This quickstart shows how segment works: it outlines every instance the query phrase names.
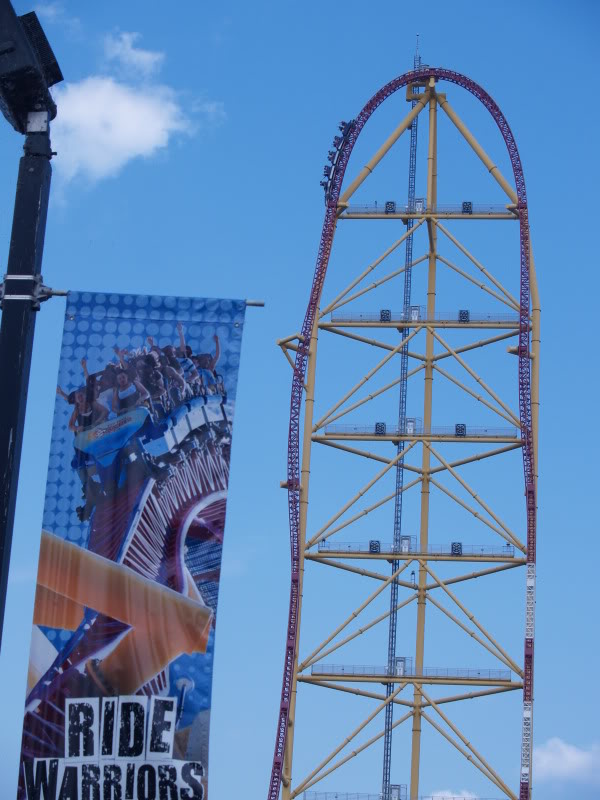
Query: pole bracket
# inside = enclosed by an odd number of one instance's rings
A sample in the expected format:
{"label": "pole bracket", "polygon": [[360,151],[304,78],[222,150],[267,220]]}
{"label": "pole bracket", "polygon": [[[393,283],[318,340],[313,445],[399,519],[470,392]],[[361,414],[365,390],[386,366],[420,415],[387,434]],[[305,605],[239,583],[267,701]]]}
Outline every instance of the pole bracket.
{"label": "pole bracket", "polygon": [[31,275],[5,274],[2,282],[0,285],[0,310],[6,301],[29,301],[34,311],[39,310],[41,303],[46,301],[54,296],[66,296],[67,292],[63,290],[55,290],[43,284],[43,279],[42,275]]}

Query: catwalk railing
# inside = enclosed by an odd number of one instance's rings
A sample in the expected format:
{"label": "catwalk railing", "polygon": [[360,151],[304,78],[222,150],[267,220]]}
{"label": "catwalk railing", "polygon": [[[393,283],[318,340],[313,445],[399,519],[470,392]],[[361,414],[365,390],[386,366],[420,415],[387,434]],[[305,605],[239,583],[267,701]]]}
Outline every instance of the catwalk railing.
{"label": "catwalk railing", "polygon": [[[305,791],[303,795],[304,800],[385,800],[382,793],[327,792],[323,792]],[[442,795],[434,795],[420,796],[419,800],[443,800],[461,800],[465,800],[465,795],[453,796],[445,793]],[[399,788],[401,792],[396,795],[392,795],[392,800],[406,800],[407,796],[407,786],[401,785]],[[478,800],[494,800],[491,798],[478,798]]]}
{"label": "catwalk railing", "polygon": [[418,673],[411,665],[407,664],[401,669],[391,669],[387,666],[375,665],[342,665],[318,663],[311,666],[311,675],[343,676],[384,677],[439,678],[477,680],[511,681],[511,670],[495,669],[449,668],[424,668]]}
{"label": "catwalk railing", "polygon": [[409,438],[413,436],[450,436],[454,438],[476,437],[489,438],[517,438],[519,432],[517,428],[509,426],[499,427],[471,426],[459,422],[453,426],[432,426],[427,429],[416,419],[411,425],[411,420],[407,419],[405,430],[401,431],[396,423],[391,425],[382,422],[369,425],[349,424],[330,424],[325,427],[325,434],[329,436],[354,434],[358,435],[387,436],[400,436]]}
{"label": "catwalk railing", "polygon": [[[376,553],[403,555],[422,555],[416,546],[416,537],[411,537],[412,541],[407,546],[402,545],[398,548],[394,548],[393,544],[380,542],[379,540],[370,540],[366,542],[340,542],[328,540],[318,541],[318,552],[333,552],[340,553],[344,552],[377,554]],[[467,555],[502,556],[509,558],[514,557],[515,549],[512,545],[499,546],[473,545],[464,544],[458,540],[446,545],[429,544],[425,553],[431,555],[450,555],[454,556]]]}
{"label": "catwalk railing", "polygon": [[389,309],[381,309],[377,311],[357,312],[331,312],[330,317],[331,323],[350,322],[372,322],[384,324],[398,322],[458,322],[466,325],[470,323],[484,323],[488,322],[497,323],[507,322],[519,325],[519,316],[517,312],[493,313],[474,311],[467,309],[462,309],[454,311],[438,311],[428,317],[425,306],[411,306],[410,310],[406,313]]}
{"label": "catwalk railing", "polygon": [[415,209],[411,211],[407,204],[397,203],[393,200],[382,203],[375,202],[370,204],[350,204],[344,210],[343,216],[361,215],[404,216],[418,217],[424,214],[457,214],[465,217],[483,215],[505,215],[510,218],[518,219],[515,208],[506,205],[494,204],[461,203],[455,204],[439,204],[429,209],[424,203],[415,205]]}
{"label": "catwalk railing", "polygon": [[[304,800],[386,800],[382,793],[371,794],[373,793],[357,793],[335,792],[320,792],[306,791],[303,796]],[[391,795],[392,800],[406,800],[407,796],[407,785],[402,785],[397,787],[399,791],[395,794]]]}

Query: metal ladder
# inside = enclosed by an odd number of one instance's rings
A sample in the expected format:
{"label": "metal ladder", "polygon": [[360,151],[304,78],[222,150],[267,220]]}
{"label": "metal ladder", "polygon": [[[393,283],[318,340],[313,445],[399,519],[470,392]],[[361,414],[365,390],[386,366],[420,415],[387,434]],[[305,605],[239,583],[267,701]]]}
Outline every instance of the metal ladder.
{"label": "metal ladder", "polygon": [[[391,800],[391,788],[390,781],[392,746],[393,703],[389,702],[385,708],[385,723],[382,790],[382,800]],[[393,545],[394,553],[399,552],[401,544],[404,467],[404,457],[397,462],[396,473],[396,492],[395,499]],[[397,626],[398,585],[395,580],[391,585],[388,648],[388,674],[394,674],[395,670]],[[408,207],[410,213],[415,210],[415,190],[418,116],[411,123],[410,134],[410,146],[408,192]],[[408,345],[403,345],[401,352],[401,370],[398,429],[401,434],[406,431],[406,416],[408,357]],[[411,233],[406,240],[403,307],[404,320],[408,320],[411,304],[411,266],[413,255],[413,237]],[[421,67],[421,57],[418,51],[418,38],[417,48],[414,58],[414,69]],[[394,692],[394,683],[386,683],[386,699]],[[402,341],[409,335],[409,328],[405,326],[402,330]],[[414,221],[410,216],[407,220],[407,230],[411,231]],[[399,561],[394,559],[391,567],[392,573],[398,569]],[[404,449],[405,443],[401,439],[398,444],[398,453]],[[412,107],[416,106],[416,101],[412,100]]]}

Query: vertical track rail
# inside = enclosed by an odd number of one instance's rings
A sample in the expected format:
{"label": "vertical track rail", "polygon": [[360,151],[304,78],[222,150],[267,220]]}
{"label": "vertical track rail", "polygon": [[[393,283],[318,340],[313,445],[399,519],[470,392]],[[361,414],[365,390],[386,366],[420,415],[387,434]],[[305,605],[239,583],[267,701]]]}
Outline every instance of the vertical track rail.
{"label": "vertical track rail", "polygon": [[462,87],[482,103],[493,117],[505,143],[513,172],[520,229],[520,299],[518,354],[519,407],[524,473],[527,528],[527,585],[522,737],[519,800],[530,799],[533,713],[534,617],[536,533],[536,493],[532,423],[530,341],[530,271],[531,267],[530,236],[525,180],[517,145],[507,120],[494,100],[481,86],[462,74],[441,67],[425,67],[404,74],[392,80],[376,93],[361,110],[343,144],[332,176],[311,290],[295,361],[291,391],[287,478],[291,557],[290,599],[281,696],[273,761],[267,797],[271,800],[278,800],[281,788],[283,767],[288,731],[295,721],[290,718],[290,699],[297,663],[300,571],[303,567],[304,554],[300,546],[300,413],[312,331],[316,323],[318,306],[330,256],[338,212],[337,208],[346,167],[357,139],[371,115],[388,97],[409,84],[432,78]]}

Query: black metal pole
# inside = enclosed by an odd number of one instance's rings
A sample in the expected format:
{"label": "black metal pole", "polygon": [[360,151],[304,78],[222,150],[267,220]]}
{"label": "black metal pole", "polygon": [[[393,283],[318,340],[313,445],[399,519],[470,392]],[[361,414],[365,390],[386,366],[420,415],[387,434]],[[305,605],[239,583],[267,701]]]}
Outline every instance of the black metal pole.
{"label": "black metal pole", "polygon": [[28,134],[24,146],[25,155],[20,160],[7,270],[4,282],[0,328],[0,379],[2,383],[0,394],[0,649],[2,642],[2,636],[22,443],[33,342],[36,310],[39,306],[38,289],[41,283],[42,258],[52,169],[50,162],[52,154],[47,123],[46,130]]}

